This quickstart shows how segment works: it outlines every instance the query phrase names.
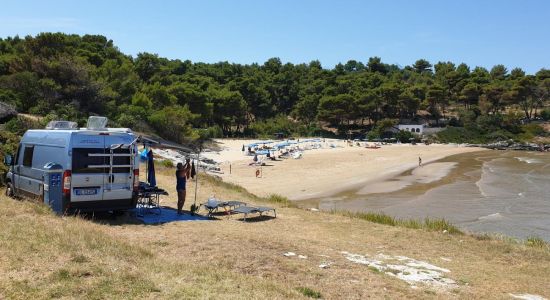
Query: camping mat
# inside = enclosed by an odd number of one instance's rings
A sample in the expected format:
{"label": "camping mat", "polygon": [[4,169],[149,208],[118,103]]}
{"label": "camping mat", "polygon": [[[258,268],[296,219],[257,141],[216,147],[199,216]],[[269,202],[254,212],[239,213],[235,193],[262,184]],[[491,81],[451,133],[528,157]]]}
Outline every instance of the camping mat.
{"label": "camping mat", "polygon": [[[142,210],[134,209],[130,212],[137,217],[135,218],[146,224],[159,224],[180,221],[206,221],[211,220],[205,216],[197,215],[192,215],[187,211],[182,215],[177,215],[177,210],[169,207],[162,207],[159,209],[146,209]],[[143,213],[143,215],[139,215],[139,213]]]}

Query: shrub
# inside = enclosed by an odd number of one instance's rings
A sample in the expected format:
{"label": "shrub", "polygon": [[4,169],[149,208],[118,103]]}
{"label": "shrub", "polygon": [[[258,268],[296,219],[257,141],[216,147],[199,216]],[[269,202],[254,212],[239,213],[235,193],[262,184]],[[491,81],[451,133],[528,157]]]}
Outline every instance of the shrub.
{"label": "shrub", "polygon": [[283,133],[286,135],[291,135],[291,133],[294,133],[299,124],[299,123],[291,120],[287,117],[283,115],[279,115],[275,117],[253,123],[250,127],[251,132],[250,132],[253,136],[264,137],[272,137],[276,133]]}
{"label": "shrub", "polygon": [[[4,155],[9,154],[13,155],[16,153],[18,145],[20,139],[18,135],[7,131],[2,130],[0,133],[0,157],[3,161]],[[5,175],[8,169],[1,161],[0,163],[0,186],[4,185]]]}
{"label": "shrub", "polygon": [[383,137],[383,136],[387,130],[393,127],[398,124],[398,120],[394,119],[382,119],[377,122],[375,127],[368,133],[367,137],[370,139],[374,139]]}
{"label": "shrub", "polygon": [[5,124],[5,129],[10,132],[20,135],[23,135],[27,130],[31,129],[44,128],[45,124],[43,121],[37,121],[23,117],[19,116],[20,117],[14,118],[12,119]]}
{"label": "shrub", "polygon": [[463,127],[449,127],[437,133],[437,138],[440,142],[447,143],[463,143],[467,142],[474,143],[485,143],[486,139],[482,132],[476,128],[467,129]]}
{"label": "shrub", "polygon": [[550,120],[550,108],[547,108],[541,111],[540,115],[543,119],[547,121]]}
{"label": "shrub", "polygon": [[534,136],[542,136],[546,134],[545,130],[540,125],[536,124],[526,124],[521,127],[522,131],[526,133],[532,134]]}
{"label": "shrub", "polygon": [[488,132],[489,132],[501,129],[501,124],[503,124],[503,116],[499,114],[495,114],[493,115],[482,115],[478,117],[476,121],[477,125],[481,131]]}
{"label": "shrub", "polygon": [[335,135],[331,132],[326,131],[314,125],[310,125],[293,120],[284,115],[278,115],[276,117],[256,122],[250,125],[250,127],[244,129],[243,135],[251,137],[272,138],[275,133],[282,133],[286,136],[317,136],[330,137]]}
{"label": "shrub", "polygon": [[122,127],[129,128],[135,128],[137,123],[138,123],[138,119],[136,116],[129,114],[125,113],[121,113],[117,120],[118,124]]}
{"label": "shrub", "polygon": [[494,131],[489,133],[485,136],[487,140],[492,141],[505,141],[510,139],[514,139],[514,135],[511,133],[505,130],[496,130]]}
{"label": "shrub", "polygon": [[198,131],[198,135],[199,135],[201,139],[206,140],[204,139],[218,138],[222,138],[223,136],[223,132],[222,128],[217,125],[214,125],[214,126],[206,128],[206,129]]}
{"label": "shrub", "polygon": [[461,231],[455,226],[451,224],[447,221],[444,219],[432,219],[426,218],[424,224],[426,229],[434,231],[445,231],[449,233],[450,234],[462,234],[462,231]]}
{"label": "shrub", "polygon": [[519,140],[524,141],[529,141],[533,139],[534,137],[539,136],[543,136],[541,137],[547,136],[547,134],[543,128],[540,125],[536,124],[525,124],[527,125],[522,125],[520,129],[520,133],[517,136]]}
{"label": "shrub", "polygon": [[449,126],[459,127],[464,125],[463,124],[460,119],[457,118],[453,116],[454,117],[451,117],[448,123]]}
{"label": "shrub", "polygon": [[292,131],[292,135],[299,136],[322,136],[324,137],[334,135],[332,132],[328,132],[314,125],[299,125],[295,127],[293,133]]}
{"label": "shrub", "polygon": [[368,132],[366,136],[369,141],[375,140],[375,139],[379,138],[379,137],[378,133],[372,130]]}
{"label": "shrub", "polygon": [[181,106],[175,105],[165,107],[161,110],[155,112],[147,119],[150,123],[163,138],[180,143],[196,139],[197,135],[192,129],[190,123],[196,116],[189,110],[188,106]]}
{"label": "shrub", "polygon": [[539,237],[533,236],[527,238],[526,242],[525,242],[527,246],[538,248],[549,248],[548,242],[547,244],[546,241]]}
{"label": "shrub", "polygon": [[305,296],[308,297],[318,299],[322,298],[322,296],[320,292],[315,291],[310,288],[306,287],[298,287],[297,290]]}
{"label": "shrub", "polygon": [[161,165],[167,168],[173,168],[174,166],[173,162],[170,160],[166,159],[161,161]]}
{"label": "shrub", "polygon": [[269,202],[271,202],[283,205],[287,207],[294,207],[296,206],[292,201],[287,198],[286,197],[275,194],[272,194],[268,196],[266,200]]}
{"label": "shrub", "polygon": [[416,138],[417,136],[411,132],[409,131],[404,130],[400,130],[395,136],[396,139],[403,143],[409,143],[411,139],[412,138]]}
{"label": "shrub", "polygon": [[375,223],[387,225],[392,226],[397,226],[415,229],[425,229],[431,231],[437,231],[441,232],[445,231],[450,234],[464,234],[461,230],[444,219],[431,219],[427,218],[422,222],[415,220],[407,220],[397,219],[391,216],[382,213],[366,212],[342,212],[334,211],[334,213],[340,213],[340,214],[354,218],[358,218]]}

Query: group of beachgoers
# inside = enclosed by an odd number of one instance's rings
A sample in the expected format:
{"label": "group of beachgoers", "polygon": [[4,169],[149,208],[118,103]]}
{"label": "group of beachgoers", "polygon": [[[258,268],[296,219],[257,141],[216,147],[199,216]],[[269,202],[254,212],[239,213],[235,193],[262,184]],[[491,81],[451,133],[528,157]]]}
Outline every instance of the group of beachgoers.
{"label": "group of beachgoers", "polygon": [[[321,143],[325,143],[325,139],[318,139],[307,139],[300,141],[300,139],[283,141],[261,141],[242,146],[242,152],[246,155],[253,156],[253,161],[249,165],[263,165],[262,156],[270,160],[275,161],[279,159],[291,158],[298,159],[303,156],[303,151],[324,148]],[[335,144],[331,144],[330,147],[334,148]]]}
{"label": "group of beachgoers", "polygon": [[242,144],[242,152],[246,155],[253,156],[253,163],[259,163],[260,157],[265,155],[267,159],[274,160],[278,158],[289,158],[287,157],[301,158],[303,151],[308,150],[327,148],[336,148],[343,147],[340,142],[344,142],[344,145],[351,147],[355,146],[360,147],[364,147],[368,149],[377,149],[388,143],[385,142],[367,142],[355,140],[333,140],[327,141],[326,139],[316,138],[312,139],[302,139],[282,141],[259,141],[246,145]]}
{"label": "group of beachgoers", "polygon": [[[302,158],[303,154],[303,151],[308,150],[326,148],[334,148],[338,147],[333,143],[327,144],[326,140],[317,138],[318,139],[294,140],[289,140],[281,142],[269,141],[260,141],[246,145],[243,144],[241,149],[244,154],[249,156],[253,156],[252,162],[248,164],[251,166],[265,165],[261,156],[265,156],[266,158],[273,161],[277,161],[278,158],[281,159],[292,157],[296,159]],[[387,145],[388,143],[376,142],[372,143],[356,140],[343,140],[348,147],[358,146],[356,147],[364,147],[368,149],[379,149],[383,145]],[[421,157],[418,157],[418,167],[422,166],[422,161]],[[308,143],[306,146],[302,147],[299,144]],[[327,147],[322,146],[324,143]]]}

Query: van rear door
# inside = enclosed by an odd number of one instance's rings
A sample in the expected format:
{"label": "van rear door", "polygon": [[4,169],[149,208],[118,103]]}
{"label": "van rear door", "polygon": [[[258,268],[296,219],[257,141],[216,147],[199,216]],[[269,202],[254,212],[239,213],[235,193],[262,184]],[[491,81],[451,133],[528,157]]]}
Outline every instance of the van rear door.
{"label": "van rear door", "polygon": [[133,140],[133,136],[126,133],[115,133],[111,132],[105,136],[105,148],[106,154],[110,154],[106,158],[106,164],[109,166],[104,175],[105,189],[104,187],[103,198],[105,200],[110,200],[131,199],[133,192],[133,172],[135,160],[131,157],[134,152],[134,144],[129,147],[117,147],[120,145],[129,145]]}
{"label": "van rear door", "polygon": [[72,162],[71,195],[71,202],[92,201],[98,201],[103,199],[104,188],[105,158],[105,145],[104,136],[95,134],[84,134],[74,134],[72,140]]}

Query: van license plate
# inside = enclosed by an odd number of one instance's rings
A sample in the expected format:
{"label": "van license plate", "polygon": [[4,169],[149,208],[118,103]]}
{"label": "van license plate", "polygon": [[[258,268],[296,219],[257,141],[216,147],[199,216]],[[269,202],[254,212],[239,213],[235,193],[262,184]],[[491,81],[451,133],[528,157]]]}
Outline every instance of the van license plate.
{"label": "van license plate", "polygon": [[96,195],[97,193],[97,189],[75,189],[75,194],[78,195]]}

